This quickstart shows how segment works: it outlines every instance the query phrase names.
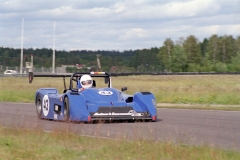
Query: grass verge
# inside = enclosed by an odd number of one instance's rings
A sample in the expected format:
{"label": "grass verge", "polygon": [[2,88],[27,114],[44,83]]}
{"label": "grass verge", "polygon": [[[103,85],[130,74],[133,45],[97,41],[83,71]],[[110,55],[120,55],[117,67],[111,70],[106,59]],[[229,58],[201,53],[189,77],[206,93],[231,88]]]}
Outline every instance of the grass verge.
{"label": "grass verge", "polygon": [[138,159],[147,160],[151,159],[158,160],[156,159],[173,160],[191,160],[195,159],[200,160],[236,160],[240,159],[240,152],[229,150],[225,150],[207,147],[205,146],[190,146],[181,144],[179,145],[169,142],[137,141],[115,140],[85,137],[69,133],[60,132],[47,132],[27,130],[23,129],[5,128],[1,127],[0,130],[0,160],[20,159],[29,160],[36,160],[40,159],[51,160],[67,160],[84,159],[93,160],[98,159],[103,160],[108,159],[123,160],[140,160]]}
{"label": "grass verge", "polygon": [[[164,107],[175,108],[190,108],[205,109],[236,110],[240,110],[240,75],[168,75],[153,76],[149,75],[144,75],[140,76],[134,76],[112,77],[113,87],[119,89],[126,86],[129,88],[125,93],[129,94],[133,94],[140,91],[149,91],[153,93],[156,97],[157,103],[161,103],[176,104],[176,105],[166,106]],[[33,103],[36,90],[40,88],[57,88],[60,94],[64,90],[63,86],[63,82],[62,78],[35,78],[32,84],[28,84],[28,77],[0,77],[0,101],[5,102],[29,102]],[[104,87],[98,84],[97,87]],[[177,104],[184,104],[181,106]],[[184,105],[186,104],[193,104],[191,105]],[[68,82],[67,78],[65,82]]]}
{"label": "grass verge", "polygon": [[[0,127],[0,160],[16,159],[33,160],[44,159],[48,160],[75,159],[117,159],[131,159],[129,160],[139,159],[190,160],[194,159],[201,160],[221,160],[225,159],[236,160],[240,159],[240,152],[229,150],[225,150],[203,146],[192,146],[180,144],[176,144],[169,142],[137,141],[130,142],[125,140],[112,140],[106,139],[85,137],[69,133],[62,133],[56,132],[48,133],[40,131],[35,131],[20,129],[13,129]],[[122,87],[127,86],[129,90],[125,93],[132,94],[139,91],[149,91],[153,93],[157,99],[157,103],[166,103],[165,106],[158,107],[177,108],[217,109],[226,110],[240,110],[240,82],[239,75],[209,75],[207,76],[140,76],[112,77],[113,87],[120,89]],[[34,102],[34,96],[37,89],[42,88],[57,88],[59,92],[63,91],[63,83],[61,78],[35,78],[33,84],[28,84],[28,77],[0,77],[0,101],[5,102]],[[168,104],[173,103],[173,105]]]}
{"label": "grass verge", "polygon": [[211,110],[215,110],[232,111],[240,111],[240,105],[227,105],[211,104],[182,104],[166,103],[159,103],[157,104],[158,108],[167,108],[184,109],[194,109]]}

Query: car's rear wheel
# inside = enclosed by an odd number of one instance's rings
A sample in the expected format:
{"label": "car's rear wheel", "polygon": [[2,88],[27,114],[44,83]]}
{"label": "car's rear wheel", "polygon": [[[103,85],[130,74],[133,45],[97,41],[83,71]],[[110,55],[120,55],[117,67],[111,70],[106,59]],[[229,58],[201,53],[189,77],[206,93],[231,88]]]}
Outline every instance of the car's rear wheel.
{"label": "car's rear wheel", "polygon": [[42,102],[41,97],[38,93],[36,101],[36,109],[38,118],[41,119],[42,111]]}
{"label": "car's rear wheel", "polygon": [[65,97],[64,100],[64,109],[63,113],[64,117],[64,121],[67,122],[69,121],[69,101],[68,97]]}

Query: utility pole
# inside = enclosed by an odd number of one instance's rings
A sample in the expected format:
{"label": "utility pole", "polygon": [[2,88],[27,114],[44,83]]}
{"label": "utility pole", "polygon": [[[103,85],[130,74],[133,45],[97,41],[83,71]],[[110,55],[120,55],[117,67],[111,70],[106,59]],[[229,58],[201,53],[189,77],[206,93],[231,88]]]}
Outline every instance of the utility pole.
{"label": "utility pole", "polygon": [[22,28],[21,41],[21,51],[20,64],[20,74],[22,74],[23,66],[23,43],[24,29],[24,18],[22,18]]}
{"label": "utility pole", "polygon": [[53,52],[52,65],[52,73],[55,73],[55,22],[54,20],[53,29],[54,30],[53,37]]}
{"label": "utility pole", "polygon": [[99,58],[100,54],[96,54],[97,58],[97,71],[102,71],[100,62]]}

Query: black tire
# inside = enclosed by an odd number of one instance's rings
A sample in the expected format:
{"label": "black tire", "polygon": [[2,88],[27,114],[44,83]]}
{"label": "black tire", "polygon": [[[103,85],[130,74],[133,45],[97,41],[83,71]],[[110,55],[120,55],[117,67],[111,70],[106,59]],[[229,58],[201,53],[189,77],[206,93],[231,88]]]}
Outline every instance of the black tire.
{"label": "black tire", "polygon": [[35,105],[36,103],[36,109],[38,118],[41,119],[43,118],[41,118],[42,114],[42,102],[41,97],[38,93],[37,97]]}
{"label": "black tire", "polygon": [[64,108],[63,113],[64,117],[64,121],[67,122],[69,121],[69,114],[70,116],[69,111],[69,101],[68,97],[65,97],[64,100],[64,106],[63,110]]}

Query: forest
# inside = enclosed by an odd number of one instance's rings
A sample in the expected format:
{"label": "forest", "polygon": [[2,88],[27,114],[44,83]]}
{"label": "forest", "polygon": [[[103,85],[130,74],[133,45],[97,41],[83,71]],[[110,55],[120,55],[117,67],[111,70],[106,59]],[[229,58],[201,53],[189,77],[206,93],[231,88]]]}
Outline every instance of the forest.
{"label": "forest", "polygon": [[[68,72],[79,71],[86,71],[90,68],[93,70],[97,70],[97,55],[99,55],[102,70],[108,72],[240,72],[240,36],[236,37],[229,35],[221,36],[214,34],[212,36],[201,41],[194,35],[189,35],[187,38],[181,37],[175,42],[170,38],[166,38],[163,44],[158,44],[162,47],[155,47],[143,49],[118,51],[114,50],[99,50],[95,51],[87,50],[74,50],[70,51],[60,50],[55,50],[55,56],[56,58],[55,63],[56,67],[60,67],[63,65],[72,66],[76,66],[76,64],[80,64],[84,66],[79,69],[76,67],[67,67]],[[31,55],[33,55],[33,60],[34,68],[48,67],[52,67],[52,56],[53,50],[49,48],[34,49],[32,48],[23,48],[24,59],[23,57],[24,63],[31,60]],[[20,66],[20,60],[21,48],[16,48],[0,47],[0,64],[1,68]]]}

